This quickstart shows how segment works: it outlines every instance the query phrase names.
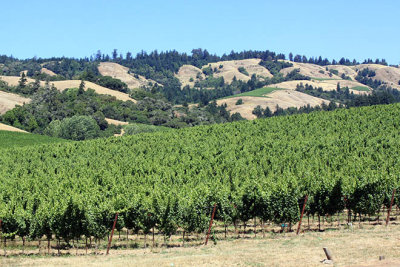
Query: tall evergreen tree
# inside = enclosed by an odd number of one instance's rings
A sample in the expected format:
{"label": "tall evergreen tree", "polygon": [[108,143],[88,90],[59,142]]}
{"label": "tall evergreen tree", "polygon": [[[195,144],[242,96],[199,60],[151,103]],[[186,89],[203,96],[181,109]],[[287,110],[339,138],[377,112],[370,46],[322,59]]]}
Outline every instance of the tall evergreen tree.
{"label": "tall evergreen tree", "polygon": [[78,95],[82,95],[84,92],[85,84],[84,80],[81,80],[81,82],[78,89]]}
{"label": "tall evergreen tree", "polygon": [[26,72],[22,72],[21,77],[19,81],[19,87],[24,88],[26,86],[27,80],[25,73]]}

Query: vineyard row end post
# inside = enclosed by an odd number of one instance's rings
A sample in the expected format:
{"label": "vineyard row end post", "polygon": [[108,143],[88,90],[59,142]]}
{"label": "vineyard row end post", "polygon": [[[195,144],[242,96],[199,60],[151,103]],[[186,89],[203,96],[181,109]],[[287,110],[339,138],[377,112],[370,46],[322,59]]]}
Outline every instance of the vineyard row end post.
{"label": "vineyard row end post", "polygon": [[396,189],[393,189],[392,196],[389,209],[388,208],[388,212],[386,222],[386,226],[388,226],[390,219],[390,214],[394,200],[394,196],[395,196]]}
{"label": "vineyard row end post", "polygon": [[116,225],[116,224],[118,217],[118,211],[115,216],[115,217],[112,229],[111,235],[109,239],[107,250],[106,255],[110,254],[109,253],[110,248],[114,232]]}
{"label": "vineyard row end post", "polygon": [[305,210],[306,204],[308,199],[308,195],[306,195],[304,201],[303,205],[300,219],[299,224],[297,229],[297,233],[296,234],[298,235],[300,231],[301,227],[302,220]]}
{"label": "vineyard row end post", "polygon": [[214,205],[212,214],[210,222],[208,231],[205,243],[206,246],[208,244],[209,236],[211,231],[212,223],[213,225],[213,220],[215,215],[216,207],[216,202]]}

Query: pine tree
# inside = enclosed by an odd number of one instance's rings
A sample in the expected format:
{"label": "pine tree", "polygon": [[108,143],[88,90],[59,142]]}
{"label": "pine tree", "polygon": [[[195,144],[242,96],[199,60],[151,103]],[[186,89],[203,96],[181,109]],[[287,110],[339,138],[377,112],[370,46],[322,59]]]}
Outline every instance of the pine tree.
{"label": "pine tree", "polygon": [[24,88],[26,86],[27,80],[25,73],[26,72],[22,72],[21,77],[19,81],[19,87]]}
{"label": "pine tree", "polygon": [[113,60],[115,61],[117,58],[118,54],[117,49],[114,49],[112,55]]}
{"label": "pine tree", "polygon": [[78,95],[82,95],[84,92],[85,84],[84,80],[81,80],[81,82],[79,86],[78,93]]}

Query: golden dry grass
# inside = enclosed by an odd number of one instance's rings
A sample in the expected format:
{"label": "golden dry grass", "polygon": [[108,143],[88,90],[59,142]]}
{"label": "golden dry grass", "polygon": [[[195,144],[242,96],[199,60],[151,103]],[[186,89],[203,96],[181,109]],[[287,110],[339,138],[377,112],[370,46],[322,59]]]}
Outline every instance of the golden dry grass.
{"label": "golden dry grass", "polygon": [[[269,107],[272,111],[276,111],[276,105],[279,105],[281,108],[286,109],[290,107],[297,107],[299,108],[306,105],[315,106],[320,105],[323,103],[329,104],[329,101],[319,98],[315,97],[299,92],[291,90],[278,90],[268,94],[268,97],[253,97],[249,96],[235,97],[217,100],[217,105],[227,104],[227,109],[232,113],[240,112],[241,116],[250,120],[257,118],[252,112],[256,106],[260,105],[263,108]],[[238,99],[243,99],[243,105],[236,105]]]}
{"label": "golden dry grass", "polygon": [[[300,80],[288,81],[276,84],[270,85],[268,86],[270,87],[281,88],[292,90],[296,90],[297,85],[303,83],[301,84],[305,85],[307,84],[312,86],[315,88],[321,87],[324,91],[329,91],[336,90],[337,88],[337,84],[339,83],[342,88],[345,87],[353,88],[358,86],[367,87],[371,90],[373,90],[372,89],[356,81],[353,81],[340,79],[338,80],[325,80],[321,81],[317,80]],[[350,89],[350,92],[352,92],[355,94],[365,94],[369,92],[364,91],[359,91]]]}
{"label": "golden dry grass", "polygon": [[0,123],[0,130],[5,131],[21,132],[27,133],[29,133],[25,131],[11,126]]}
{"label": "golden dry grass", "polygon": [[[334,266],[400,266],[400,237],[400,225],[391,225],[387,228],[383,226],[364,226],[360,229],[354,225],[354,229],[330,230],[323,232],[309,232],[296,236],[294,232],[282,234],[267,234],[266,238],[259,237],[250,237],[225,241],[218,241],[216,245],[211,243],[207,246],[168,248],[111,250],[109,256],[105,256],[105,250],[101,250],[101,255],[75,256],[72,250],[70,256],[54,257],[49,256],[1,257],[0,265],[5,266],[131,266],[296,266],[324,266],[321,262],[325,257],[322,248],[327,246],[332,252],[335,262]],[[378,262],[379,256],[386,256],[384,261]]]}
{"label": "golden dry grass", "polygon": [[98,69],[101,75],[106,76],[110,76],[112,77],[120,80],[127,84],[129,89],[137,89],[144,86],[148,86],[150,82],[151,83],[155,84],[156,82],[152,80],[146,78],[140,75],[137,75],[137,79],[133,74],[128,73],[129,70],[130,69],[119,64],[110,62],[101,62],[98,67]]}
{"label": "golden dry grass", "polygon": [[374,79],[381,81],[394,88],[400,89],[399,80],[400,82],[400,69],[395,67],[379,65],[380,64],[360,64],[362,65],[352,66],[352,68],[356,71],[360,71],[366,68],[371,69],[369,70],[374,70],[376,74],[377,75],[371,78]]}
{"label": "golden dry grass", "polygon": [[339,72],[339,76],[341,76],[343,74],[350,77],[354,80],[357,75],[357,72],[352,68],[348,66],[340,65],[330,65],[326,66],[330,71],[330,69],[337,70]]}
{"label": "golden dry grass", "polygon": [[293,67],[283,68],[280,72],[285,75],[296,69],[299,69],[300,71],[299,73],[306,76],[315,78],[328,79],[342,79],[338,76],[334,75],[330,76],[328,71],[326,71],[326,68],[318,65],[307,63],[290,62],[292,61],[289,62],[293,64]]}
{"label": "golden dry grass", "polygon": [[105,118],[105,120],[106,120],[108,124],[117,125],[115,126],[123,125],[127,125],[128,123],[129,122],[125,122],[121,121],[108,118]]}
{"label": "golden dry grass", "polygon": [[[119,126],[127,125],[130,123],[121,121],[108,118],[105,118],[105,120],[106,120],[108,124]],[[121,132],[118,134],[114,134],[114,136],[123,136],[125,132],[124,129],[121,129]]]}
{"label": "golden dry grass", "polygon": [[[175,74],[175,77],[178,78],[182,85],[182,87],[188,85],[191,87],[193,87],[195,83],[195,81],[196,81],[200,80],[196,77],[200,76],[202,78],[201,79],[205,79],[205,76],[200,69],[194,66],[190,65],[183,65],[179,70],[177,74]],[[193,79],[193,81],[189,81],[192,79]]]}
{"label": "golden dry grass", "polygon": [[[96,93],[101,94],[110,95],[116,97],[117,100],[127,101],[129,100],[135,102],[137,101],[132,98],[130,98],[128,94],[118,91],[109,89],[91,82],[87,81],[85,83],[85,89],[93,89]],[[58,90],[62,91],[68,88],[78,88],[81,82],[80,80],[66,80],[62,81],[53,81],[49,83],[54,85]],[[1,79],[7,83],[12,86],[17,86],[20,79],[20,77],[14,76],[0,76],[0,80]],[[34,80],[30,78],[26,78],[28,83],[34,82]],[[43,86],[46,84],[42,80],[41,85]]]}
{"label": "golden dry grass", "polygon": [[41,73],[42,73],[46,74],[50,76],[57,76],[55,75],[57,74],[52,71],[48,69],[43,67],[42,69],[41,67]]}
{"label": "golden dry grass", "polygon": [[[211,65],[211,67],[214,71],[215,67],[218,71],[212,75],[215,77],[223,77],[226,83],[231,83],[235,76],[237,80],[241,80],[246,82],[250,79],[253,74],[255,74],[260,77],[266,77],[264,78],[272,77],[272,75],[265,67],[258,65],[261,59],[257,59],[252,59],[238,60],[215,62],[217,63],[211,63],[202,67],[203,69]],[[238,71],[238,67],[243,67],[250,74],[248,76]],[[222,65],[222,68],[219,67]]]}
{"label": "golden dry grass", "polygon": [[16,105],[22,105],[25,103],[29,103],[31,99],[23,97],[16,94],[0,91],[0,114],[3,114],[9,110],[13,109]]}

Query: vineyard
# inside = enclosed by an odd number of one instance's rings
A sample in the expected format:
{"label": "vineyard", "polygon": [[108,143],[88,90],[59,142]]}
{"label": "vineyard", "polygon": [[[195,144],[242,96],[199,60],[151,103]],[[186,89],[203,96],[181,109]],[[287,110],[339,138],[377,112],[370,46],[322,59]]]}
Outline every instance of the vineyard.
{"label": "vineyard", "polygon": [[[17,237],[28,240],[47,239],[67,244],[88,238],[100,241],[109,234],[116,213],[118,212],[117,230],[126,229],[133,233],[148,235],[158,233],[166,241],[178,232],[188,235],[205,234],[213,207],[216,203],[215,219],[219,225],[245,225],[256,222],[290,226],[299,221],[302,204],[307,195],[306,215],[319,216],[332,216],[349,210],[350,220],[377,214],[383,206],[389,207],[393,190],[398,187],[400,163],[400,105],[386,105],[280,117],[220,125],[204,126],[165,132],[148,133],[129,137],[101,139],[82,142],[58,143],[29,147],[3,149],[0,158],[0,214],[3,241]],[[400,203],[397,193],[393,204]]]}
{"label": "vineyard", "polygon": [[67,140],[41,135],[16,132],[4,131],[0,130],[0,149],[27,146],[43,144],[46,144],[58,142],[67,142]]}

